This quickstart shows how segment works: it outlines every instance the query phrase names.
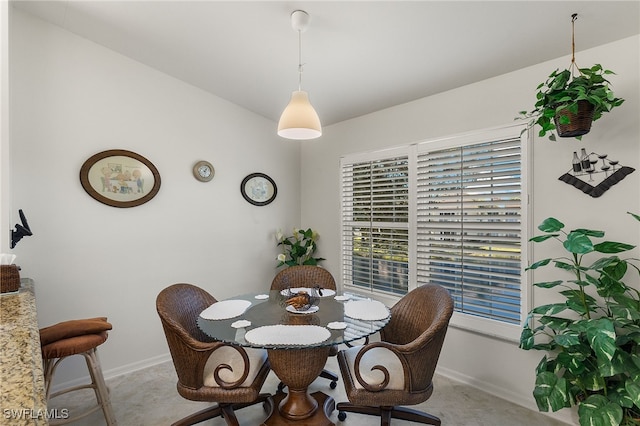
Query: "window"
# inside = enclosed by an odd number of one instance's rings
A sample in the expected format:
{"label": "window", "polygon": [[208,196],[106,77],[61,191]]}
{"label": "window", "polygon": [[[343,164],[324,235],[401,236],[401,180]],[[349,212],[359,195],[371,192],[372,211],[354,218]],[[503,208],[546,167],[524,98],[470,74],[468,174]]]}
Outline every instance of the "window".
{"label": "window", "polygon": [[428,282],[440,284],[449,290],[455,302],[455,315],[451,322],[506,337],[516,337],[523,315],[527,311],[522,262],[525,257],[528,226],[526,222],[527,197],[526,160],[526,132],[521,135],[522,126],[511,126],[475,134],[430,141],[386,151],[344,157],[341,162],[342,178],[342,248],[343,284],[352,290],[365,289],[379,294],[401,296],[417,286]]}
{"label": "window", "polygon": [[403,295],[408,291],[408,252],[409,236],[408,229],[409,209],[408,180],[409,176],[407,152],[402,155],[361,161],[343,162],[342,169],[342,224],[343,276],[350,285],[374,291]]}

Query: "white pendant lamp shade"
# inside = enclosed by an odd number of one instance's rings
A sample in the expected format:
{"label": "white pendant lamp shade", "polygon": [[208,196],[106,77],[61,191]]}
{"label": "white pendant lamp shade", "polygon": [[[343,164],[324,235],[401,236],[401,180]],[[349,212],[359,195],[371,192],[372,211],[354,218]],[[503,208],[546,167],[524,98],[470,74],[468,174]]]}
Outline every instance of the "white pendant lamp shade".
{"label": "white pendant lamp shade", "polygon": [[304,10],[294,10],[291,15],[291,20],[292,28],[298,32],[299,51],[298,72],[299,77],[298,86],[298,90],[293,92],[289,103],[282,113],[278,125],[277,134],[284,138],[298,140],[306,140],[318,138],[322,135],[321,123],[318,115],[309,101],[308,94],[301,89],[303,67],[301,50],[302,52],[301,33],[305,31],[310,19],[309,15]]}
{"label": "white pendant lamp shade", "polygon": [[318,115],[309,101],[308,94],[304,91],[299,90],[293,92],[289,103],[281,115],[278,126],[278,135],[287,139],[304,140],[319,138],[322,134],[321,123]]}

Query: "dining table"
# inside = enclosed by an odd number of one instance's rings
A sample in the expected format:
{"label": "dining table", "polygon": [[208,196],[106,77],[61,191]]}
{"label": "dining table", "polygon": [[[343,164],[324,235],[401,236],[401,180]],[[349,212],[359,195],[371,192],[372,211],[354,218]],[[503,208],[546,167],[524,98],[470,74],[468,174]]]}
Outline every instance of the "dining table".
{"label": "dining table", "polygon": [[[266,348],[271,368],[286,388],[286,392],[279,390],[273,397],[273,404],[267,404],[268,414],[262,425],[287,425],[302,424],[312,426],[324,426],[335,425],[329,418],[335,407],[335,399],[321,391],[310,393],[309,387],[324,368],[332,346],[351,343],[366,338],[382,329],[390,321],[390,310],[381,302],[353,294],[336,294],[335,290],[323,289],[292,288],[242,295],[218,301],[200,313],[197,322],[200,329],[213,339],[245,347]],[[301,293],[314,294],[312,305],[297,309],[291,303],[291,298]]]}

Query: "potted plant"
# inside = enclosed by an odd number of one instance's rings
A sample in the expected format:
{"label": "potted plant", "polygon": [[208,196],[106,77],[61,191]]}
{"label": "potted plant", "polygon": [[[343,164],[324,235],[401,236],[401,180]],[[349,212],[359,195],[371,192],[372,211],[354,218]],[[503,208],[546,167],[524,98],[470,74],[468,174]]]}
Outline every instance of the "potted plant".
{"label": "potted plant", "polygon": [[[530,312],[521,334],[520,347],[526,350],[541,350],[546,352],[536,369],[536,380],[533,395],[540,411],[554,411],[577,405],[580,426],[640,425],[640,291],[624,282],[629,271],[640,272],[633,259],[623,259],[616,255],[635,247],[624,243],[605,241],[597,243],[593,240],[604,237],[604,231],[577,229],[568,232],[564,231],[564,224],[554,218],[548,218],[537,228],[546,234],[530,239],[534,244],[549,241],[559,242],[567,252],[566,256],[539,260],[526,268],[531,270],[552,265],[569,278],[533,284],[538,288],[557,289],[564,301],[536,307]],[[635,219],[640,220],[640,216],[632,215]]]}
{"label": "potted plant", "polygon": [[319,262],[326,259],[313,257],[313,255],[317,249],[316,241],[319,237],[318,233],[309,228],[307,230],[294,228],[291,236],[285,237],[280,229],[276,233],[277,246],[282,246],[282,252],[277,257],[278,262],[277,267],[283,266],[306,265],[318,265]]}
{"label": "potted plant", "polygon": [[605,113],[622,104],[624,100],[615,96],[605,75],[616,74],[610,70],[604,69],[600,64],[596,64],[590,68],[579,68],[577,77],[573,75],[574,61],[572,67],[561,71],[557,69],[550,74],[546,81],[538,85],[536,96],[537,101],[532,111],[520,111],[520,116],[530,119],[529,126],[536,124],[540,126],[539,136],[543,137],[549,132],[549,139],[555,141],[555,135],[552,131],[557,130],[559,137],[574,137],[579,138],[590,131],[591,123],[597,120]]}

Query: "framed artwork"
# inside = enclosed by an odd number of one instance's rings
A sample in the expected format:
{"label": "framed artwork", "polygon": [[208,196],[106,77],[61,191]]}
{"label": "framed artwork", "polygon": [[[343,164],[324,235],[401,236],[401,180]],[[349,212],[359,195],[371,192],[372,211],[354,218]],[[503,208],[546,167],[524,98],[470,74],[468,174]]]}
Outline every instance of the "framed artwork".
{"label": "framed artwork", "polygon": [[93,155],[85,161],[80,170],[80,180],[83,187],[88,194],[99,202],[110,206],[122,208],[134,207],[145,203],[152,199],[159,191],[161,182],[160,174],[155,166],[146,158],[136,153],[125,150],[108,150]]}
{"label": "framed artwork", "polygon": [[276,198],[277,192],[277,186],[273,179],[262,173],[252,173],[244,178],[240,186],[241,193],[245,200],[254,205],[259,206],[264,206],[272,202]]}

